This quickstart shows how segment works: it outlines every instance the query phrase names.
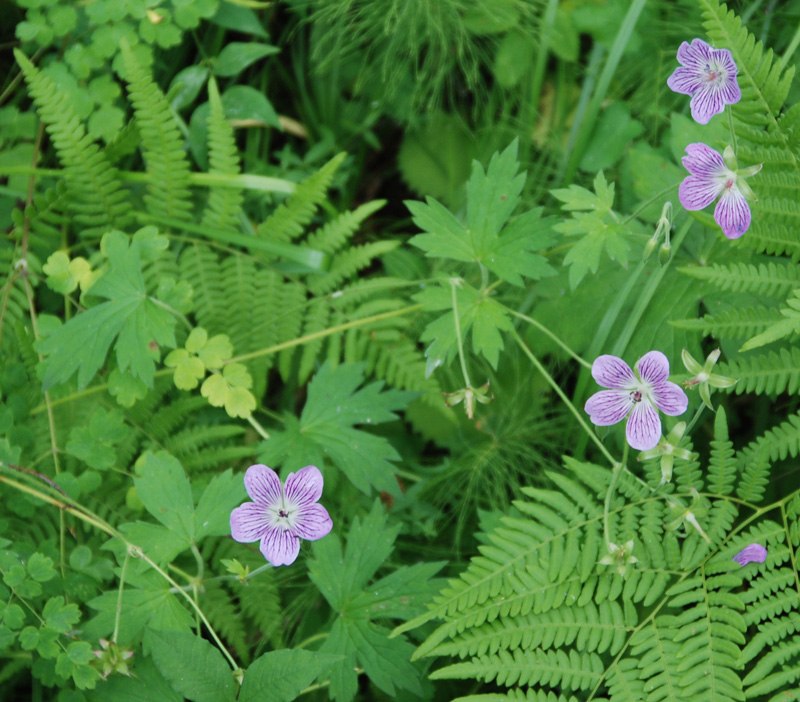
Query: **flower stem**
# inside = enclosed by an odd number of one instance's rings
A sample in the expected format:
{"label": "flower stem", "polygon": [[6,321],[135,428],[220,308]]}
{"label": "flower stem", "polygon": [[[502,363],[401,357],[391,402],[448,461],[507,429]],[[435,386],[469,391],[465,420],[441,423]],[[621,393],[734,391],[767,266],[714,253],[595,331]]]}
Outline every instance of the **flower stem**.
{"label": "flower stem", "polygon": [[732,111],[732,106],[728,104],[727,108],[727,112],[729,125],[731,136],[732,145],[735,155],[737,152],[737,144],[736,135],[734,127]]}
{"label": "flower stem", "polygon": [[506,308],[511,315],[523,320],[535,327],[544,333],[556,343],[571,357],[577,362],[586,368],[591,370],[592,364],[582,358],[569,347],[557,336],[546,327],[536,320],[524,314],[509,308]]}
{"label": "flower stem", "polygon": [[116,644],[118,641],[118,636],[120,623],[122,604],[122,599],[126,572],[130,556],[129,552],[126,549],[125,557],[120,576],[120,581],[115,616],[115,622],[114,629],[111,641]]}
{"label": "flower stem", "polygon": [[458,353],[461,367],[466,386],[468,388],[472,388],[466,365],[463,348],[463,343],[461,335],[460,322],[455,285],[455,282],[451,279],[450,283],[451,287],[451,295],[458,348]]}

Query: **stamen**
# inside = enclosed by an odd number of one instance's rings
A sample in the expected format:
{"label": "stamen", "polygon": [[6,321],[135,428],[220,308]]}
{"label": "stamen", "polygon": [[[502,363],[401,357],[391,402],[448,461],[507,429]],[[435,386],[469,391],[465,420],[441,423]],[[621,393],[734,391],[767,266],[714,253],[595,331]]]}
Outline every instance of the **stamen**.
{"label": "stamen", "polygon": [[640,402],[642,398],[642,394],[641,390],[631,391],[630,395],[633,402],[636,403]]}

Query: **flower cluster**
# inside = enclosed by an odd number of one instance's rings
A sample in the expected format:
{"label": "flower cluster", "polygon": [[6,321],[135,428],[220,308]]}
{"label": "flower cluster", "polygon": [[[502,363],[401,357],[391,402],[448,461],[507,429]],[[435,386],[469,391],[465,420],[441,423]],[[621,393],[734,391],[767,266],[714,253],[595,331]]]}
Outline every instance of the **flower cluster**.
{"label": "flower cluster", "polygon": [[325,536],[331,531],[332,521],[326,509],[317,503],[323,491],[323,476],[317,467],[309,466],[289,475],[284,486],[275,471],[265,465],[257,464],[247,468],[244,480],[246,489],[253,502],[246,502],[232,511],[230,519],[232,537],[237,541],[244,543],[259,541],[261,553],[274,566],[289,565],[295,561],[299,553],[300,539],[316,540]]}
{"label": "flower cluster", "polygon": [[[703,209],[718,199],[714,214],[715,220],[728,239],[740,238],[750,226],[751,214],[747,199],[755,199],[755,195],[744,180],[761,170],[761,164],[738,170],[732,147],[728,146],[722,155],[703,143],[688,144],[682,162],[690,174],[680,186],[679,199],[685,209],[691,211]],[[700,124],[707,124],[714,115],[722,113],[726,106],[740,102],[741,93],[737,80],[738,69],[728,49],[714,49],[701,39],[694,39],[691,43],[683,42],[676,53],[680,64],[666,82],[673,91],[692,96],[690,103],[692,117]]]}
{"label": "flower cluster", "polygon": [[672,417],[683,414],[688,406],[688,397],[678,385],[669,381],[669,363],[665,355],[654,349],[637,361],[635,374],[623,360],[611,355],[601,355],[592,364],[592,375],[599,384],[608,389],[597,392],[585,403],[585,410],[590,416],[590,420],[597,426],[608,426],[618,423],[627,417],[626,434],[628,442],[634,449],[645,451],[656,447],[661,439],[661,422],[657,409]]}

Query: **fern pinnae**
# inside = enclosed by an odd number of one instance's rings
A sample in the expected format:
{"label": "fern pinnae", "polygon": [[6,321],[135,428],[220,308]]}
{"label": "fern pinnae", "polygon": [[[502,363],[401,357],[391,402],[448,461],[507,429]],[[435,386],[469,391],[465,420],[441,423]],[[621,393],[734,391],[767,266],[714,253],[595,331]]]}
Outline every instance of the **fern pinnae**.
{"label": "fern pinnae", "polygon": [[742,262],[731,264],[713,264],[706,266],[695,266],[679,268],[680,272],[711,284],[721,291],[739,292],[762,296],[782,298],[800,286],[800,269],[795,265],[778,260],[756,265]]}
{"label": "fern pinnae", "polygon": [[146,70],[141,67],[127,43],[123,40],[121,44],[121,50],[126,72],[125,76],[141,139],[144,157],[149,177],[148,192],[145,196],[145,203],[154,214],[185,220],[190,219],[193,207],[190,189],[190,170],[182,139],[170,107],[163,93]]}
{"label": "fern pinnae", "polygon": [[332,292],[347,279],[352,277],[361,270],[371,265],[375,259],[397,248],[400,242],[391,240],[383,240],[352,247],[334,255],[331,263],[330,270],[309,280],[309,287],[314,294],[323,295]]}
{"label": "fern pinnae", "polygon": [[312,249],[322,251],[329,254],[333,254],[342,249],[365,220],[386,205],[386,200],[375,200],[363,204],[355,210],[343,212],[319,229],[309,235],[306,240],[306,245]]}
{"label": "fern pinnae", "polygon": [[778,309],[760,306],[751,308],[735,308],[723,311],[713,315],[709,314],[697,319],[677,320],[669,323],[675,327],[681,329],[700,332],[704,336],[711,336],[717,339],[748,339],[763,332],[775,323],[784,320]]}
{"label": "fern pinnae", "polygon": [[[238,153],[232,126],[225,117],[221,100],[216,82],[212,76],[208,82],[209,100],[208,133],[209,172],[224,175],[236,175],[240,173]],[[203,225],[231,231],[237,231],[243,198],[241,190],[233,188],[212,188],[209,193],[208,203],[202,221]]]}
{"label": "fern pinnae", "polygon": [[294,192],[285,203],[281,204],[258,228],[258,235],[269,238],[278,242],[287,243],[302,235],[305,227],[311,220],[317,208],[326,198],[328,189],[336,171],[346,157],[346,153],[340,153],[332,158],[317,171],[298,184]]}
{"label": "fern pinnae", "polygon": [[21,51],[15,50],[14,54],[22,70],[41,118],[47,129],[62,165],[69,190],[68,206],[76,213],[76,221],[87,226],[83,230],[83,236],[97,236],[112,228],[124,229],[130,223],[128,196],[116,176],[116,172],[103,153],[86,132],[69,99],[51,78],[37,69]]}

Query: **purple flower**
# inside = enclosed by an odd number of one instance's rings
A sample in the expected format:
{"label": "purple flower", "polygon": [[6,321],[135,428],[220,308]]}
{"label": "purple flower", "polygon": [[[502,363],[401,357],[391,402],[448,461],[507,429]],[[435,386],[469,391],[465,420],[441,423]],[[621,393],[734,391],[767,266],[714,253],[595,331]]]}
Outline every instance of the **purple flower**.
{"label": "purple flower", "polygon": [[691,211],[703,209],[720,196],[714,214],[715,220],[727,238],[734,239],[741,237],[749,228],[751,221],[751,214],[747,199],[755,199],[755,195],[744,179],[761,170],[761,164],[737,170],[737,165],[731,147],[726,147],[724,156],[702,143],[691,143],[686,148],[686,154],[681,161],[690,174],[681,184],[679,190],[679,199],[684,208]]}
{"label": "purple flower", "polygon": [[669,373],[669,363],[665,355],[655,350],[647,353],[636,362],[636,375],[623,360],[611,355],[602,355],[595,360],[592,367],[592,374],[598,384],[610,389],[597,392],[586,402],[585,409],[596,426],[609,426],[617,423],[628,417],[626,432],[628,443],[635,449],[644,451],[654,448],[661,440],[661,422],[657,409],[671,416],[683,415],[688,405],[688,399],[684,391],[676,384],[668,381]]}
{"label": "purple flower", "polygon": [[751,562],[763,563],[767,556],[767,550],[763,545],[753,543],[747,546],[731,559],[743,566]]}
{"label": "purple flower", "polygon": [[692,96],[690,106],[693,119],[701,124],[707,124],[713,116],[724,111],[725,105],[737,103],[741,98],[741,92],[736,79],[738,69],[728,49],[714,49],[701,39],[694,39],[691,44],[683,42],[677,52],[677,59],[682,65],[676,69],[667,81],[668,87],[676,92]]}
{"label": "purple flower", "polygon": [[246,502],[232,511],[230,520],[232,537],[239,542],[248,543],[260,540],[260,551],[273,566],[288,565],[295,561],[299,552],[300,539],[315,540],[323,537],[329,533],[332,527],[332,521],[326,509],[317,503],[323,491],[323,476],[316,466],[307,466],[295,473],[290,473],[284,487],[275,471],[265,465],[257,464],[249,467],[244,478],[246,490],[254,502]]}

